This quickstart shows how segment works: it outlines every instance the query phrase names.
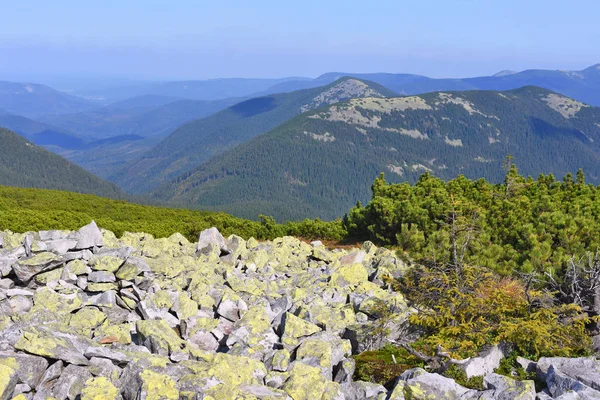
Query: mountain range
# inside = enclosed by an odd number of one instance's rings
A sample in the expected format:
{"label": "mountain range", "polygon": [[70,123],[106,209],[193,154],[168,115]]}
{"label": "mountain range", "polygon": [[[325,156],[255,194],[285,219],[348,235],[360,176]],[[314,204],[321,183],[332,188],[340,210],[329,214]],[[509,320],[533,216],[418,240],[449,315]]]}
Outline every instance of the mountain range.
{"label": "mountain range", "polygon": [[70,95],[53,89],[44,85],[29,83],[20,83],[0,81],[0,108],[5,112],[30,117],[35,117],[47,114],[54,114],[78,112],[91,109],[95,106],[93,103],[82,98]]}
{"label": "mountain range", "polygon": [[352,98],[367,97],[382,97],[394,95],[391,91],[379,85],[351,78],[344,78],[324,87],[296,91],[289,93],[281,93],[252,99],[239,103],[213,115],[186,124],[176,130],[164,140],[133,162],[126,165],[122,171],[109,179],[127,190],[137,194],[149,191],[164,182],[174,178],[203,163],[211,157],[272,129],[291,118],[304,112],[329,104]]}
{"label": "mountain range", "polygon": [[[583,166],[590,182],[598,182],[598,124],[595,105],[600,105],[600,63],[580,71],[527,70],[522,72],[502,71],[494,76],[457,79],[436,79],[410,74],[371,73],[367,74],[329,72],[316,78],[240,79],[147,83],[82,92],[86,99],[38,84],[0,82],[0,124],[28,140],[26,148],[42,146],[95,174],[98,190],[112,196],[121,190],[99,178],[108,179],[130,193],[149,195],[158,200],[184,206],[222,209],[253,219],[262,212],[285,220],[308,216],[339,217],[354,201],[367,199],[371,180],[383,170],[391,181],[413,181],[424,171],[448,179],[460,174],[497,180],[502,176],[500,166],[507,153],[515,156],[522,171],[530,175],[549,170],[558,176]],[[49,184],[29,184],[24,174],[15,179],[32,186],[77,189],[77,185],[63,179],[41,179]],[[90,192],[94,185],[84,184],[82,190]],[[2,165],[14,177],[11,164]],[[30,169],[32,174],[38,174],[37,166]],[[80,175],[74,182],[86,181]],[[20,173],[29,170],[21,166]]]}
{"label": "mountain range", "polygon": [[551,91],[535,87],[524,88],[502,92],[491,91],[439,92],[407,97],[354,99],[304,113],[272,130],[232,149],[156,189],[152,195],[157,199],[191,207],[218,209],[254,219],[260,214],[272,215],[279,219],[296,219],[316,216],[327,219],[339,217],[358,200],[368,200],[373,179],[383,171],[390,182],[415,181],[423,172],[429,172],[448,180],[462,173],[468,177],[500,181],[504,175],[502,164],[508,154],[512,155],[523,173],[531,175],[550,172],[560,176],[583,167],[590,182],[600,184],[600,110]]}
{"label": "mountain range", "polygon": [[93,194],[106,197],[117,198],[123,197],[124,193],[115,185],[99,178],[71,162],[59,156],[28,141],[21,136],[4,128],[0,128],[0,173],[0,185],[26,187],[54,189]]}

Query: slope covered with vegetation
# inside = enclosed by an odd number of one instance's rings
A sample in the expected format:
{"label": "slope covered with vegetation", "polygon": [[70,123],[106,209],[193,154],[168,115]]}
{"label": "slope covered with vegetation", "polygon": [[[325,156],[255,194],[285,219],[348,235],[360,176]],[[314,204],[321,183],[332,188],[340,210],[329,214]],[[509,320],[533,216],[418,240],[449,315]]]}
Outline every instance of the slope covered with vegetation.
{"label": "slope covered with vegetation", "polygon": [[542,172],[550,172],[560,176],[581,167],[587,171],[589,182],[600,183],[600,110],[536,87],[528,87],[508,92],[479,91],[452,93],[432,93],[419,96],[381,99],[356,99],[305,113],[273,130],[231,150],[154,191],[154,197],[192,207],[210,207],[253,219],[260,213],[272,215],[279,219],[297,219],[305,217],[335,218],[341,215],[358,200],[365,201],[369,196],[370,184],[383,170],[392,182],[415,182],[422,173],[427,171],[444,179],[450,179],[459,174],[472,178],[483,177],[496,183],[503,179],[502,162],[507,154],[512,154],[525,174],[535,176]]}
{"label": "slope covered with vegetation", "polygon": [[134,161],[126,165],[121,172],[110,178],[125,189],[134,193],[146,192],[171,179],[199,165],[210,158],[273,128],[299,114],[326,104],[330,104],[354,97],[385,97],[394,93],[378,85],[353,79],[342,79],[327,86],[318,88],[251,99],[240,103],[208,117],[191,122],[177,129],[163,141]]}
{"label": "slope covered with vegetation", "polygon": [[0,184],[13,186],[43,188],[76,191],[82,193],[91,193],[109,197],[122,197],[124,194],[116,185],[106,182],[63,158],[33,144],[22,137],[4,128],[0,128]]}
{"label": "slope covered with vegetation", "polygon": [[94,219],[98,225],[110,230],[120,236],[124,232],[146,232],[158,238],[166,237],[179,232],[191,241],[197,241],[198,235],[202,230],[215,226],[225,235],[235,234],[246,238],[253,237],[261,239],[289,235],[314,239],[318,238],[339,240],[346,236],[340,221],[324,222],[315,219],[276,225],[272,218],[264,217],[261,222],[245,220],[221,213],[141,205],[121,200],[114,200],[91,195],[60,191],[9,187],[0,185],[0,231],[7,229],[17,232],[57,229],[72,230]]}

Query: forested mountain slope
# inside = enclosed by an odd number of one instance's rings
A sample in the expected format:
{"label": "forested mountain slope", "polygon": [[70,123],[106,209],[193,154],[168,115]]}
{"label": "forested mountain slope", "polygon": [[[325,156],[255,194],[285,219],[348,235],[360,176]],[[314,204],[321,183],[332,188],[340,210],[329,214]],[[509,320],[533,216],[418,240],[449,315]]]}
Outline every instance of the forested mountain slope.
{"label": "forested mountain slope", "polygon": [[325,105],[356,97],[386,97],[394,93],[376,84],[355,79],[341,79],[325,87],[279,94],[247,100],[206,118],[190,122],[176,130],[167,138],[137,160],[125,166],[122,171],[110,178],[123,188],[134,193],[140,193],[151,190],[167,180],[172,179],[206,161],[211,157],[272,129],[291,118],[303,112]]}
{"label": "forested mountain slope", "polygon": [[590,182],[600,183],[600,110],[535,86],[516,90],[504,92],[483,91],[430,93],[425,95],[382,99],[375,98],[355,99],[303,114],[277,128],[215,158],[154,191],[154,197],[196,207],[210,207],[253,218],[262,213],[285,219],[295,219],[307,216],[329,218],[340,216],[358,200],[368,200],[372,180],[385,171],[390,182],[415,181],[425,170],[447,180],[461,173],[472,178],[485,178],[495,181],[503,180],[502,164],[508,154],[513,155],[522,172],[528,175],[550,172],[560,176],[583,167]]}
{"label": "forested mountain slope", "polygon": [[63,158],[33,144],[17,134],[6,129],[0,127],[0,185],[41,188],[67,190],[82,193],[87,193],[101,195],[107,197],[122,197],[123,193],[118,187],[95,176],[76,165]]}

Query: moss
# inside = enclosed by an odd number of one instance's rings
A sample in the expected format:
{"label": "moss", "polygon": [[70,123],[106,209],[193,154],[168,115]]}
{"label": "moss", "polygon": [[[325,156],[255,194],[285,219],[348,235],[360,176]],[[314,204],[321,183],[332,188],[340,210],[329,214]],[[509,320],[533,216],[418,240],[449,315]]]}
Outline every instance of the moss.
{"label": "moss", "polygon": [[444,376],[455,380],[458,384],[471,389],[480,390],[480,391],[485,389],[483,382],[483,376],[474,376],[470,378],[467,378],[466,372],[455,365],[451,365],[444,373]]}
{"label": "moss", "polygon": [[146,393],[145,400],[179,400],[179,391],[177,390],[175,381],[169,376],[157,373],[150,370],[145,370],[139,374],[142,381],[142,391]]}
{"label": "moss", "polygon": [[91,378],[87,380],[81,394],[81,400],[112,400],[116,399],[119,394],[119,390],[105,377],[98,377],[94,378]]}
{"label": "moss", "polygon": [[354,380],[369,381],[390,387],[395,381],[397,377],[407,370],[416,367],[423,367],[424,363],[411,355],[404,349],[390,345],[387,345],[376,351],[366,351],[353,357],[356,362],[356,366]]}

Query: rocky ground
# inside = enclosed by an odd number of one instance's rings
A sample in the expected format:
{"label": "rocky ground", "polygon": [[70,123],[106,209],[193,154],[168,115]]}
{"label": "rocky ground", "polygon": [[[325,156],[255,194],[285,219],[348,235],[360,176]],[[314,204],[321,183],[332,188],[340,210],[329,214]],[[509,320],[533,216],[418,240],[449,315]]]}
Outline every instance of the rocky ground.
{"label": "rocky ground", "polygon": [[[11,399],[297,399],[433,399],[438,398],[519,399],[600,399],[600,363],[593,358],[522,360],[526,369],[537,371],[544,390],[537,393],[533,381],[517,381],[491,372],[499,361],[498,349],[461,365],[469,375],[484,374],[484,391],[467,390],[450,379],[418,368],[405,372],[389,390],[377,384],[353,381],[354,362],[351,356],[368,348],[377,348],[403,334],[401,329],[410,311],[402,295],[385,289],[383,276],[399,277],[407,267],[389,251],[367,242],[358,250],[329,250],[317,241],[309,245],[289,236],[264,243],[233,236],[224,239],[215,228],[202,232],[198,243],[191,243],[179,234],[161,240],[142,233],[127,233],[120,239],[92,223],[75,232],[49,231],[21,234],[0,232],[0,400]],[[374,336],[378,323],[372,309],[381,300],[392,307],[395,316],[388,337]]]}

